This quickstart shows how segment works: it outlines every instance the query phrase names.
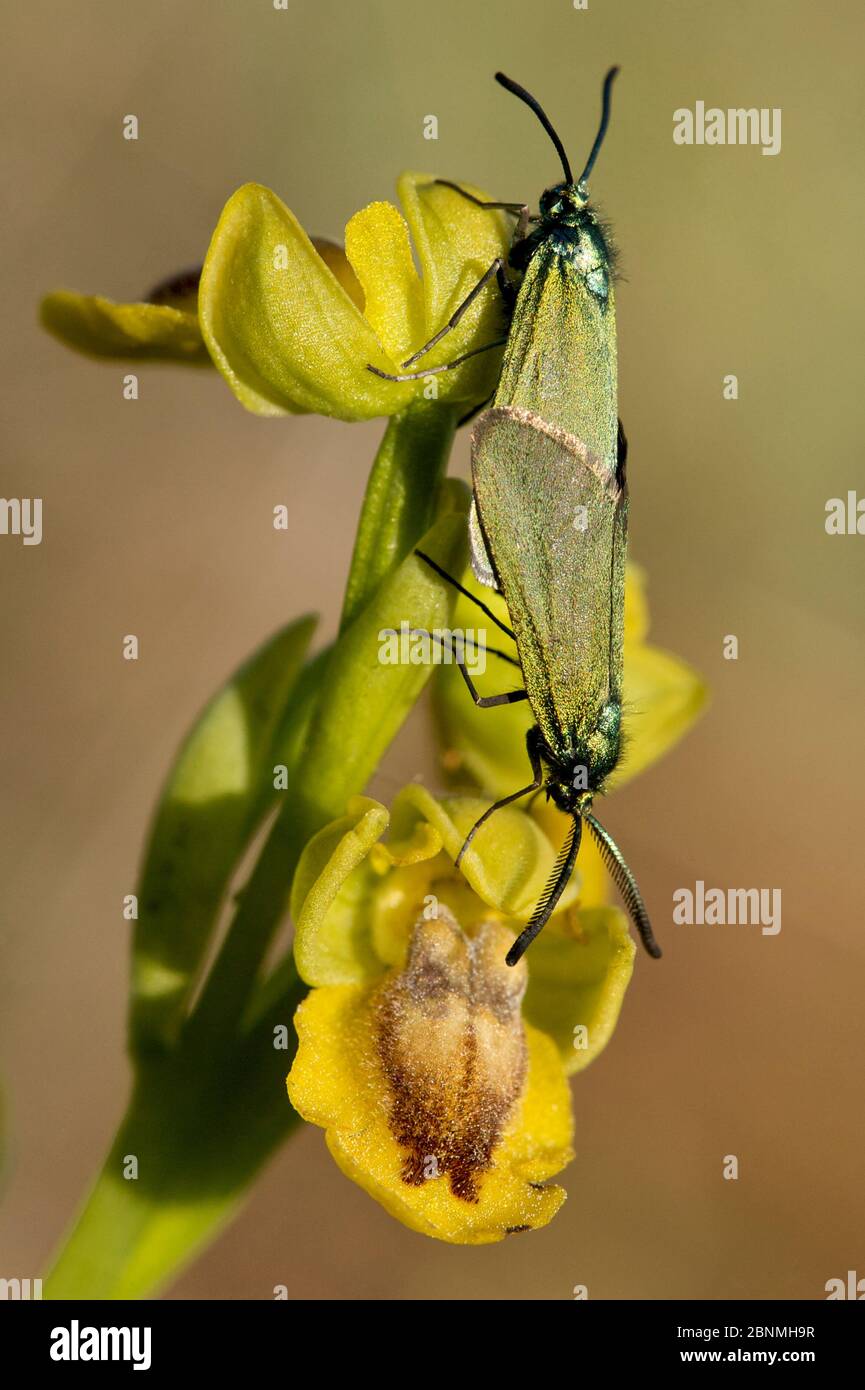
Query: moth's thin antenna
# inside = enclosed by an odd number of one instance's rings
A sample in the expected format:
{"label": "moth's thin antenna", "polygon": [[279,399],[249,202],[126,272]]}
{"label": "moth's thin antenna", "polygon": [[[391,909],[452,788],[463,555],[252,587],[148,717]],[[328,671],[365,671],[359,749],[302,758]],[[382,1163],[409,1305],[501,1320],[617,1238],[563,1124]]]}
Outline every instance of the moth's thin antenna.
{"label": "moth's thin antenna", "polygon": [[506,963],[510,966],[515,966],[526,950],[550,918],[572,874],[580,845],[582,829],[581,818],[575,816],[570,830],[557,859],[541,898],[526,926],[514,942],[506,956]]}
{"label": "moth's thin antenna", "polygon": [[610,118],[611,102],[611,89],[613,81],[620,70],[617,66],[613,66],[606,74],[603,85],[602,100],[602,114],[599,129],[585,167],[578,182],[578,186],[583,185],[588,178],[594,165],[607,130]]}
{"label": "moth's thin antenna", "polygon": [[558,154],[563,167],[566,183],[572,184],[573,180],[571,168],[561,140],[551,122],[537,100],[523,87],[501,72],[496,72],[495,80],[507,90],[526,103],[537,116],[553,143]]}
{"label": "moth's thin antenna", "polygon": [[649,917],[636,881],[613,838],[591,813],[584,812],[583,817],[588,824],[598,845],[602,857],[621,895],[648,954],[654,958],[661,958],[662,952],[654,937]]}

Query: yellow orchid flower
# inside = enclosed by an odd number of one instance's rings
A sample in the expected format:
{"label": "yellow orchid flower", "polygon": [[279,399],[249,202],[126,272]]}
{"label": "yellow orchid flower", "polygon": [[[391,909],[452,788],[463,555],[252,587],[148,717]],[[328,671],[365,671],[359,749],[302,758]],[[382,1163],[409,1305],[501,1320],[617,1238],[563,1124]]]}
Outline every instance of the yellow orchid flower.
{"label": "yellow orchid flower", "polygon": [[[256,184],[243,185],[227,202],[214,233],[200,277],[188,275],[157,289],[145,302],[125,303],[61,290],[47,296],[41,307],[42,324],[64,343],[94,357],[214,364],[247,409],[265,416],[313,412],[349,421],[396,415],[417,401],[438,400],[467,413],[492,393],[499,368],[505,319],[496,285],[480,295],[452,332],[416,366],[428,373],[419,380],[392,382],[367,369],[398,375],[403,362],[439,330],[496,257],[507,253],[511,231],[504,213],[480,208],[428,175],[406,173],[397,185],[405,216],[391,203],[375,202],[353,216],[345,229],[346,248],[308,236],[294,215],[271,190]],[[474,354],[454,371],[434,371],[467,353]]]}
{"label": "yellow orchid flower", "polygon": [[519,809],[503,809],[494,830],[480,831],[459,872],[453,861],[482,804],[472,797],[435,798],[414,784],[397,795],[390,815],[380,803],[361,797],[309,843],[300,862],[292,890],[296,964],[303,979],[313,987],[294,1017],[300,1045],[287,1082],[290,1101],[305,1119],[324,1128],[329,1149],[342,1170],[412,1230],[452,1243],[481,1244],[548,1223],[566,1198],[563,1189],[548,1182],[571,1159],[572,1125],[567,1077],[595,1058],[612,1035],[632,969],[634,949],[623,915],[612,908],[584,907],[576,875],[544,935],[514,970],[503,963],[507,948],[529,915],[555,859],[555,849],[535,821]]}

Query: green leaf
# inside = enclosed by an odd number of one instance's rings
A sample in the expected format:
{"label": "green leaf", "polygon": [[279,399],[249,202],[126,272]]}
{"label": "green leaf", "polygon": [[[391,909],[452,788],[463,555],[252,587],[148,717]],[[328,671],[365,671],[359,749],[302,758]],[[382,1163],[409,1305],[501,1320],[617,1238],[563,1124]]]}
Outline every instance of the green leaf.
{"label": "green leaf", "polygon": [[100,296],[89,296],[67,291],[57,291],[45,297],[40,308],[41,324],[54,336],[66,345],[92,357],[136,361],[161,361],[206,366],[213,365],[203,340],[197,314],[167,305],[147,303],[118,303]]}
{"label": "green leaf", "polygon": [[273,790],[272,746],[316,622],[307,617],[287,626],[266,643],[212,698],[186,738],[162,794],[150,836],[138,892],[139,914],[134,937],[131,1023],[132,1043],[169,1042],[176,1037],[226,889],[260,817],[278,793]]}

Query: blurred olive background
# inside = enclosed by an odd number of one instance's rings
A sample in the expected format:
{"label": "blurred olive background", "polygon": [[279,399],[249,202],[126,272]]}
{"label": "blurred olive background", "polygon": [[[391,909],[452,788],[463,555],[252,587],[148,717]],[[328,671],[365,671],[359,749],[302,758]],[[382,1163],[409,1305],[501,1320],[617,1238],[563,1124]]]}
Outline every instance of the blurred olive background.
{"label": "blurred olive background", "polygon": [[[825,501],[862,487],[862,228],[865,223],[861,6],[800,0],[594,0],[581,12],[568,0],[373,1],[273,7],[271,0],[96,0],[68,11],[34,0],[8,11],[3,97],[3,495],[44,497],[44,542],[37,548],[0,536],[3,588],[2,1065],[11,1148],[0,1220],[0,1275],[37,1275],[102,1157],[127,1094],[123,1041],[128,929],[121,916],[155,795],[179,738],[216,683],[279,624],[309,608],[323,614],[322,639],[333,632],[364,482],[382,425],[349,426],[311,417],[266,422],[244,412],[215,373],[141,368],[139,401],[121,399],[122,366],[92,364],[60,348],[35,323],[40,293],[59,286],[136,299],[162,276],[200,261],[225,198],[247,179],[273,186],[311,231],[337,238],[354,209],[392,194],[396,173],[409,166],[482,184],[500,198],[532,200],[559,175],[554,153],[532,116],[491,82],[499,66],[540,94],[578,166],[594,135],[603,70],[620,62],[612,126],[592,187],[620,242],[625,279],[618,292],[621,410],[631,442],[632,554],[649,570],[654,640],[688,658],[712,683],[713,707],[684,745],[608,805],[605,817],[637,870],[667,953],[658,965],[641,955],[619,1030],[607,1053],[575,1084],[578,1158],[563,1177],[571,1200],[548,1230],[483,1249],[446,1248],[406,1231],[337,1172],[318,1129],[300,1132],[268,1168],[241,1217],[173,1288],[170,1297],[267,1298],[283,1282],[294,1299],[568,1299],[584,1283],[591,1298],[822,1298],[826,1279],[864,1268],[862,1040],[863,538],[825,535]],[[710,886],[782,888],[783,931],[772,939],[753,927],[673,927],[671,893],[700,879]],[[783,108],[782,151],[674,146],[672,111],[696,103]],[[418,716],[400,738],[374,788],[383,796],[420,771],[437,780],[428,729]],[[139,634],[140,661],[121,660],[123,634]],[[272,507],[289,505],[290,531],[272,530]],[[139,115],[138,143],[121,138],[125,114]],[[725,1154],[739,1156],[740,1180],[722,1181]],[[725,634],[739,636],[739,661],[721,658]],[[725,374],[739,376],[739,401],[722,399]],[[453,466],[465,475],[469,440],[461,433]],[[422,139],[426,114],[439,117],[438,142]]]}

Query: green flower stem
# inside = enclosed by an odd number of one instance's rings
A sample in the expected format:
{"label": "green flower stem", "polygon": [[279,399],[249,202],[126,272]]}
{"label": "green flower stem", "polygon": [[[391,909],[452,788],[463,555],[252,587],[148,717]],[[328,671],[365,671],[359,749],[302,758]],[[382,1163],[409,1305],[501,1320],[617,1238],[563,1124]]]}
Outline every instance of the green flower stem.
{"label": "green flower stem", "polygon": [[457,410],[432,402],[420,402],[390,420],[371,471],[357,532],[341,617],[341,631],[345,629],[367,604],[385,577],[401,562],[433,522],[439,481],[444,473],[456,430]]}
{"label": "green flower stem", "polygon": [[[272,801],[272,765],[283,762],[291,783],[250,876],[242,890],[222,947],[190,1015],[169,1030],[132,1030],[135,1077],[130,1105],[90,1197],[45,1283],[46,1298],[143,1298],[165,1284],[230,1221],[260,1168],[297,1122],[283,1086],[294,1048],[293,1013],[304,991],[288,954],[265,981],[261,967],[276,929],[285,916],[293,873],[304,845],[368,780],[431,673],[427,667],[389,666],[379,661],[380,633],[408,618],[430,628],[447,622],[452,597],[440,579],[411,553],[421,537],[443,566],[458,570],[464,562],[465,518],[437,497],[456,423],[448,409],[437,417],[424,404],[389,423],[363,508],[349,583],[343,629],[334,646],[308,663],[285,706],[257,762],[262,781],[244,792],[252,807],[243,841],[233,846],[233,863],[240,862]],[[219,758],[218,728],[211,703],[208,727],[215,732],[212,757]],[[186,892],[180,860],[175,888],[167,878],[165,892]],[[164,977],[152,971],[145,977],[151,989]],[[259,680],[267,664],[253,668]],[[225,864],[212,870],[226,877]],[[149,948],[145,929],[140,949]]]}

